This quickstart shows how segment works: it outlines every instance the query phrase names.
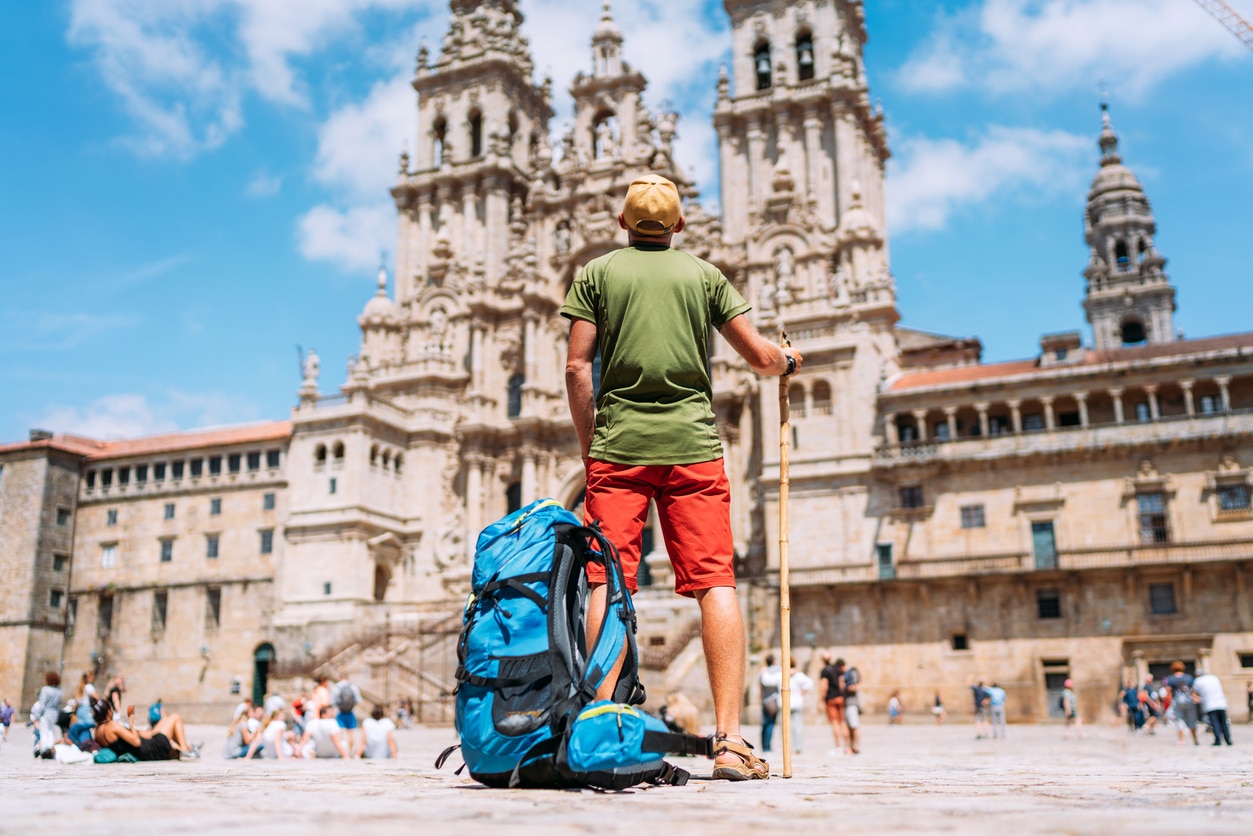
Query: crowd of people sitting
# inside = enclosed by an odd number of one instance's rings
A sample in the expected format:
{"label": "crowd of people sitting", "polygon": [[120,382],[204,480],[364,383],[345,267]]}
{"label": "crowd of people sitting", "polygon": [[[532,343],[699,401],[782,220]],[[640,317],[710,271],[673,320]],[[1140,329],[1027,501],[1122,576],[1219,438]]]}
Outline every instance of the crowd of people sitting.
{"label": "crowd of people sitting", "polygon": [[263,757],[282,760],[297,758],[360,758],[383,759],[397,757],[398,751],[394,734],[396,726],[380,705],[375,705],[369,717],[359,724],[355,710],[362,701],[360,689],[344,677],[331,686],[328,676],[318,679],[312,692],[302,693],[288,704],[282,696],[272,695],[261,705],[254,705],[252,699],[244,699],[237,707],[226,737],[224,756],[228,759]]}

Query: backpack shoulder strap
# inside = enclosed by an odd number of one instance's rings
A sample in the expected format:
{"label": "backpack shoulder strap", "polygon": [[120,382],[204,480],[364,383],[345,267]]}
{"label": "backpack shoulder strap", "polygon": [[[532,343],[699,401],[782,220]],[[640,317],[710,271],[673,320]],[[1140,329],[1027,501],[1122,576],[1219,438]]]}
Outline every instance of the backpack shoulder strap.
{"label": "backpack shoulder strap", "polygon": [[715,754],[714,738],[710,736],[700,736],[682,733],[657,732],[647,729],[644,733],[641,748],[648,752],[664,752],[676,755],[713,758]]}

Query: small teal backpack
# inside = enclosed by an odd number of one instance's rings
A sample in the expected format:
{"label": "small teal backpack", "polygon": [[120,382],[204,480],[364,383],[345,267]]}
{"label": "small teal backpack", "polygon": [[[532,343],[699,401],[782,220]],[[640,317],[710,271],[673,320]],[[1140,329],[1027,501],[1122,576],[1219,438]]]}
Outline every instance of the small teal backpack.
{"label": "small teal backpack", "polygon": [[[589,787],[621,790],[642,783],[684,785],[690,774],[664,761],[665,754],[713,756],[713,739],[669,732],[663,721],[635,707],[646,697],[638,676],[636,619],[617,551],[595,524],[586,526],[554,500],[540,500],[487,527],[477,540],[471,595],[465,608],[459,642],[455,720],[464,762],[473,779],[492,787]],[[589,650],[584,623],[588,591],[586,567],[592,561],[606,566],[608,608],[601,632]],[[628,650],[611,701],[594,701],[595,694],[625,646]],[[438,769],[458,746],[444,750],[435,764]]]}

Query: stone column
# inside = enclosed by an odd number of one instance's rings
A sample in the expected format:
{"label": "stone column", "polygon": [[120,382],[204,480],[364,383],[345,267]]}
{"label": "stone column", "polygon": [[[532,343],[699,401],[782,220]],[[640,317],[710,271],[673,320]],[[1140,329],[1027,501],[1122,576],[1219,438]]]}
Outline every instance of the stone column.
{"label": "stone column", "polygon": [[1088,428],[1090,425],[1088,406],[1088,393],[1082,392],[1080,393],[1075,393],[1074,396],[1078,406],[1080,419],[1080,424],[1082,428]]}
{"label": "stone column", "polygon": [[524,506],[537,499],[537,469],[536,465],[537,451],[532,448],[526,448],[522,451],[523,459],[521,490],[521,501]]}
{"label": "stone column", "polygon": [[538,316],[533,312],[528,311],[524,316],[524,341],[523,352],[524,356],[523,371],[526,383],[533,384],[537,382],[538,378],[537,356],[538,344],[537,336]]}
{"label": "stone column", "polygon": [[956,441],[958,438],[957,425],[955,415],[956,417],[957,407],[943,407],[949,434],[949,441]]}
{"label": "stone column", "polygon": [[466,456],[467,473],[466,492],[466,523],[468,532],[472,532],[471,536],[477,536],[477,532],[482,529],[482,509],[483,505],[482,474],[483,458],[477,455]]}
{"label": "stone column", "polygon": [[[430,279],[426,269],[429,263],[429,253],[434,243],[432,232],[432,193],[424,191],[418,196],[418,208],[417,213],[419,225],[419,230],[417,246],[413,258],[421,261],[421,280],[426,281]],[[419,288],[409,285],[412,295],[416,295]]]}
{"label": "stone column", "polygon": [[1043,396],[1039,399],[1043,405],[1044,409],[1045,426],[1048,431],[1053,431],[1055,428],[1055,423],[1054,396]]}
{"label": "stone column", "polygon": [[1124,411],[1122,398],[1125,388],[1119,387],[1108,389],[1108,393],[1113,400],[1114,411],[1115,415],[1115,424],[1124,424]]}
{"label": "stone column", "polygon": [[1195,416],[1195,405],[1193,389],[1196,380],[1190,379],[1179,380],[1179,386],[1183,392],[1185,404],[1186,414],[1190,417]]}
{"label": "stone column", "polygon": [[473,184],[465,184],[461,195],[463,209],[462,216],[463,232],[459,248],[462,258],[468,261],[470,253],[482,254],[482,248],[479,243],[480,239],[480,233],[477,216],[477,195]]}
{"label": "stone column", "polygon": [[818,193],[819,166],[821,153],[820,142],[820,131],[821,127],[816,108],[807,106],[804,113],[804,121],[806,160],[806,195],[811,200],[815,199]]}
{"label": "stone column", "polygon": [[1160,417],[1159,406],[1157,395],[1158,388],[1158,384],[1146,384],[1143,388],[1148,398],[1150,413],[1150,420],[1154,422],[1158,421]]}
{"label": "stone column", "polygon": [[899,436],[896,421],[896,417],[895,413],[886,413],[884,417],[884,426],[885,438],[887,445],[894,447],[899,446]]}
{"label": "stone column", "polygon": [[989,436],[990,431],[987,411],[989,406],[989,402],[979,402],[974,405],[978,413],[981,436],[985,438]]}
{"label": "stone column", "polygon": [[927,410],[923,409],[917,409],[912,411],[916,423],[918,436],[918,441],[922,442],[927,440],[928,436],[926,420],[927,416]]}
{"label": "stone column", "polygon": [[1214,378],[1215,383],[1220,387],[1222,410],[1224,414],[1231,412],[1231,407],[1229,387],[1231,376],[1219,376]]}
{"label": "stone column", "polygon": [[1012,432],[1016,435],[1021,434],[1022,432],[1021,401],[1017,399],[1006,401],[1011,411]]}
{"label": "stone column", "polygon": [[748,167],[749,179],[748,188],[751,205],[758,208],[768,191],[764,185],[761,170],[762,161],[765,157],[765,140],[763,128],[760,118],[754,118],[749,125],[747,133],[749,147],[748,152]]}

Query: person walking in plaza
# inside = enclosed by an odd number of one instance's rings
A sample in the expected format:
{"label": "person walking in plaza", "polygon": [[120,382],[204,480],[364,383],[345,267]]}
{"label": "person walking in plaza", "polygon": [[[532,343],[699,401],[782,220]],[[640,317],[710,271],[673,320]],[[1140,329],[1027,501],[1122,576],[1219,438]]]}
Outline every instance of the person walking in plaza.
{"label": "person walking in plaza", "polygon": [[[730,524],[730,493],[712,406],[709,339],[715,328],[758,375],[786,376],[800,369],[802,356],[763,339],[746,318],[750,306],[715,266],[671,247],[672,236],[685,228],[680,196],[674,182],[648,174],[631,183],[618,222],[628,235],[628,246],[592,260],[578,273],[560,313],[571,321],[565,377],[570,410],[584,462],[587,488],[584,514],[589,521],[599,520],[606,537],[619,548],[629,591],[636,592],[642,533],[650,502],[655,501],[668,552],[674,565],[676,593],[696,599],[702,614],[702,637],[716,716],[715,779],[767,779],[769,770],[740,735],[740,712],[745,664],[744,631],[732,564],[735,551]],[[588,635],[596,635],[607,607],[604,572],[593,564],[588,571],[591,592],[587,620]],[[610,697],[618,675],[611,671],[597,697]],[[593,367],[599,350],[601,374],[599,392],[594,391]]]}
{"label": "person walking in plaza", "polygon": [[791,688],[790,707],[791,735],[792,751],[797,754],[802,753],[804,741],[804,714],[806,695],[814,691],[815,684],[811,677],[797,667],[796,659],[791,659],[790,690]]}
{"label": "person walking in plaza", "polygon": [[861,676],[859,671],[855,666],[846,665],[843,672],[845,701],[845,723],[848,730],[848,746],[846,753],[855,755],[860,753],[860,690]]}
{"label": "person walking in plaza", "polygon": [[358,723],[354,712],[355,708],[362,700],[361,692],[355,684],[349,681],[346,674],[343,674],[331,690],[331,702],[337,711],[336,720],[341,728],[345,730],[348,744],[351,751],[354,747],[355,732],[358,728]]}
{"label": "person walking in plaza", "polygon": [[1063,739],[1069,739],[1072,727],[1074,728],[1079,739],[1085,739],[1086,737],[1078,707],[1072,679],[1068,678],[1063,682],[1063,691],[1060,700],[1065,722],[1065,728]]}
{"label": "person walking in plaza", "polygon": [[1198,715],[1198,707],[1193,698],[1192,686],[1195,678],[1186,673],[1186,667],[1182,661],[1174,661],[1171,666],[1171,673],[1163,682],[1170,691],[1171,699],[1169,714],[1173,715],[1173,723],[1177,731],[1177,742],[1179,746],[1185,744],[1185,731],[1190,732],[1194,746],[1199,744],[1197,733]]}
{"label": "person walking in plaza", "polygon": [[936,719],[936,725],[942,725],[947,713],[946,709],[944,705],[940,691],[936,690],[933,703],[932,712]]}
{"label": "person walking in plaza", "polygon": [[36,733],[34,747],[36,757],[51,757],[54,745],[62,738],[57,728],[62,702],[62,692],[60,686],[60,675],[53,670],[45,674],[45,684],[40,691],[30,713],[30,721],[34,724]]}
{"label": "person walking in plaza", "polygon": [[991,737],[1005,739],[1007,730],[1006,723],[1006,709],[1005,705],[1007,696],[1005,690],[999,687],[998,683],[994,681],[986,690],[991,727]]}
{"label": "person walking in plaza", "polygon": [[772,748],[772,738],[781,708],[781,694],[782,672],[772,653],[765,657],[765,666],[759,675],[759,685],[761,697],[761,747],[763,752],[770,752]]}
{"label": "person walking in plaza", "polygon": [[11,723],[14,713],[14,709],[10,698],[6,697],[0,705],[0,723],[3,727],[1,742],[7,742]]}
{"label": "person walking in plaza", "polygon": [[888,709],[889,725],[903,725],[903,705],[901,700],[899,691],[893,691],[889,698],[888,705]]}
{"label": "person walking in plaza", "polygon": [[842,658],[832,662],[829,654],[824,652],[822,656],[824,663],[820,676],[820,697],[823,701],[827,719],[832,731],[835,747],[832,754],[840,754],[849,748],[845,706],[846,700],[844,677],[845,662]]}
{"label": "person walking in plaza", "polygon": [[1212,745],[1219,746],[1224,742],[1229,746],[1233,745],[1228,720],[1228,704],[1220,680],[1214,675],[1198,668],[1197,675],[1192,685],[1200,704],[1200,711],[1208,719],[1214,738]]}
{"label": "person walking in plaza", "polygon": [[982,739],[989,736],[990,732],[989,723],[990,717],[988,696],[982,681],[974,682],[972,678],[969,686],[972,692],[975,739]]}

